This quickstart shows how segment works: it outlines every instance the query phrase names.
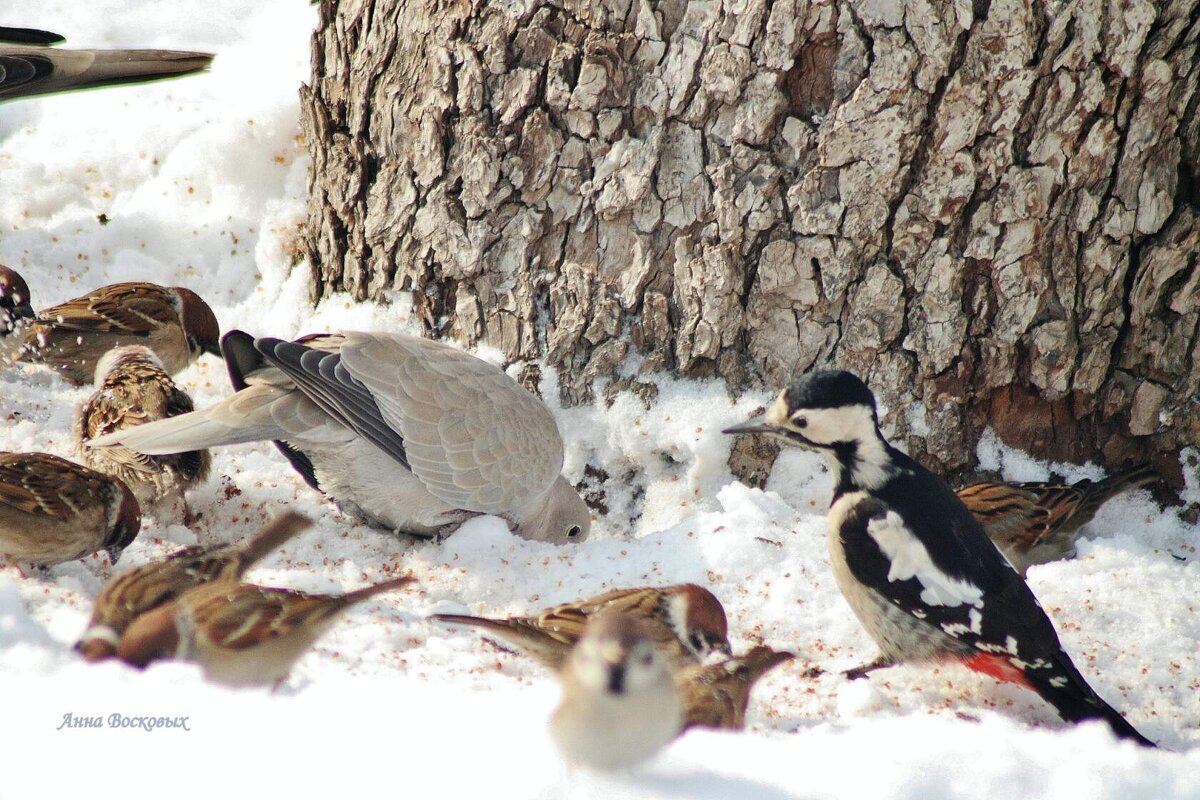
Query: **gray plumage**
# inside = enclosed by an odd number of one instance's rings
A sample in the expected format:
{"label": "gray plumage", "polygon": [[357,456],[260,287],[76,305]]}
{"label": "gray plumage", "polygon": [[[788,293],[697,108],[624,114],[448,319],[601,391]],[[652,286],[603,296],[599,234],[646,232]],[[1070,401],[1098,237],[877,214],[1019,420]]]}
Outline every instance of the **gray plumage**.
{"label": "gray plumage", "polygon": [[0,101],[22,97],[93,87],[148,81],[190,74],[207,69],[213,58],[212,54],[187,51],[102,49],[71,50],[50,47],[64,40],[56,34],[30,29],[0,27]]}
{"label": "gray plumage", "polygon": [[408,335],[354,332],[306,337],[296,343],[254,338],[235,330],[221,343],[236,386],[245,387],[215,407],[96,439],[95,445],[123,444],[149,455],[264,440],[276,440],[308,481],[342,505],[394,530],[427,536],[453,529],[472,515],[501,515],[525,538],[551,542],[583,541],[591,525],[588,508],[561,474],[564,447],[553,418],[543,404],[499,368],[447,345]]}

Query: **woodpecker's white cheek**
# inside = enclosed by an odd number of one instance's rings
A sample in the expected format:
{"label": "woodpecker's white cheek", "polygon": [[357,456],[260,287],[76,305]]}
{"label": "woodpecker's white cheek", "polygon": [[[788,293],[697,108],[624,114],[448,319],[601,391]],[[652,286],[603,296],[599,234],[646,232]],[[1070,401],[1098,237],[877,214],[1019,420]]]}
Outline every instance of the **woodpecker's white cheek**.
{"label": "woodpecker's white cheek", "polygon": [[[875,439],[875,421],[870,408],[864,405],[846,406],[847,407],[806,409],[793,413],[791,426],[799,431],[804,437],[817,444],[831,444],[839,442],[861,442]],[[797,423],[797,417],[803,417],[806,424],[801,428]]]}
{"label": "woodpecker's white cheek", "polygon": [[872,519],[867,526],[868,534],[875,540],[889,562],[888,580],[892,582],[916,578],[924,588],[920,596],[925,604],[951,607],[968,604],[981,609],[983,605],[983,592],[972,583],[950,576],[940,570],[933,562],[926,547],[904,523],[903,519],[893,511],[889,511],[885,519]]}

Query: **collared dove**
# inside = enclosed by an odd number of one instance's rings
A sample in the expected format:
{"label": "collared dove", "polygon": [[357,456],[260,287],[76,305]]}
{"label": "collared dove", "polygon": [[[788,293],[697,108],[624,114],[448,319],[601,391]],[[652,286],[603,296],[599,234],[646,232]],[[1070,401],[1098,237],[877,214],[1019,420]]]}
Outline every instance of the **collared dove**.
{"label": "collared dove", "polygon": [[57,34],[38,30],[0,26],[0,101],[17,98],[101,86],[141,82],[185,75],[207,69],[213,58],[212,54],[190,51],[101,49],[76,50],[51,48],[65,39]]}
{"label": "collared dove", "polygon": [[392,530],[428,537],[454,529],[472,515],[502,515],[523,538],[559,543],[583,541],[590,530],[590,513],[574,488],[561,476],[563,444],[552,415],[539,400],[495,366],[445,344],[403,334],[351,332],[314,335],[290,342],[232,331],[222,339],[222,349],[237,393],[214,407],[93,439],[93,446],[121,444],[147,454],[161,454],[273,439],[307,482],[352,512],[358,512]]}

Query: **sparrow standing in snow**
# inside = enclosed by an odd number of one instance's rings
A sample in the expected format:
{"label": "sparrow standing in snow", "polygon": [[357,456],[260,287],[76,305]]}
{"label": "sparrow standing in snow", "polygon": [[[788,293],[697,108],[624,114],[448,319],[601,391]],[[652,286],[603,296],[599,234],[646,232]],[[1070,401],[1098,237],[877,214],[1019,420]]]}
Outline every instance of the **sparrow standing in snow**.
{"label": "sparrow standing in snow", "polygon": [[735,730],[743,729],[751,692],[758,680],[775,667],[795,658],[795,654],[757,645],[745,654],[707,665],[696,665],[676,675],[676,683],[682,698],[685,711],[684,730],[694,727]]}
{"label": "sparrow standing in snow", "polygon": [[133,541],[140,529],[140,511],[136,498],[121,481],[53,455],[44,453],[0,453],[0,554],[18,562],[51,565],[82,558],[102,549],[108,552],[111,562],[116,563],[123,549]]}
{"label": "sparrow standing in snow", "polygon": [[161,658],[175,658],[199,663],[209,681],[230,685],[280,685],[295,663],[349,608],[376,595],[402,587],[415,579],[410,575],[340,595],[311,594],[287,589],[264,587],[225,580],[203,584],[183,593],[175,600],[138,617],[126,629],[117,648],[117,658],[139,667]]}
{"label": "sparrow standing in snow", "polygon": [[979,522],[945,482],[887,443],[880,433],[874,395],[860,379],[845,371],[818,371],[800,377],[782,391],[761,422],[726,429],[726,433],[768,432],[790,443],[822,451],[830,461],[836,487],[828,517],[831,564],[836,581],[854,613],[882,650],[877,661],[846,673],[853,678],[897,663],[952,661],[1001,680],[1018,683],[1035,691],[1069,721],[1104,719],[1118,736],[1154,746],[1090,687],[1061,646],[1055,628],[1024,581],[990,541]]}
{"label": "sparrow standing in snow", "polygon": [[55,33],[32,29],[0,27],[0,101],[35,95],[100,86],[141,82],[190,74],[207,69],[213,57],[210,53],[157,50],[60,50],[49,47],[65,40]]}
{"label": "sparrow standing in snow", "polygon": [[98,661],[114,656],[122,635],[136,618],[173,600],[186,591],[201,584],[218,581],[238,581],[253,565],[311,524],[311,520],[296,512],[285,512],[252,536],[240,542],[216,547],[190,546],[174,552],[164,559],[139,566],[112,578],[102,589],[95,603],[91,619],[76,648],[87,661]]}
{"label": "sparrow standing in snow", "polygon": [[100,472],[120,478],[135,494],[143,507],[178,498],[183,506],[184,524],[190,524],[193,519],[187,504],[184,490],[206,479],[212,459],[207,449],[160,456],[147,456],[120,445],[100,448],[88,447],[88,441],[103,435],[193,411],[192,399],[174,383],[152,351],[140,345],[130,345],[111,350],[100,359],[96,372],[96,390],[80,409],[75,424],[77,439],[86,465]]}
{"label": "sparrow standing in snow", "polygon": [[561,673],[562,698],[551,719],[551,734],[562,755],[570,763],[602,770],[630,768],[654,755],[677,736],[683,723],[683,709],[669,666],[654,644],[654,635],[642,620],[620,613],[603,613],[590,620],[582,638],[571,653]]}
{"label": "sparrow standing in snow", "polygon": [[1086,479],[1070,484],[1041,482],[1007,483],[983,482],[961,488],[956,493],[983,526],[987,534],[1023,576],[1030,566],[1072,557],[1080,529],[1093,519],[1099,508],[1111,498],[1125,491],[1154,482],[1158,479],[1157,473],[1146,464],[1121,471],[1096,482]]}
{"label": "sparrow standing in snow", "polygon": [[648,587],[616,590],[593,597],[548,608],[535,616],[498,619],[452,614],[435,614],[433,620],[476,627],[517,647],[548,668],[558,671],[584,632],[589,620],[599,613],[619,613],[642,620],[646,634],[674,668],[678,669],[702,662],[714,653],[730,656],[726,614],[718,599],[709,591],[692,583],[664,587]]}
{"label": "sparrow standing in snow", "polygon": [[220,356],[218,323],[210,307],[194,291],[181,287],[165,287],[143,281],[108,285],[85,295],[41,311],[28,329],[21,360],[46,364],[75,385],[82,385],[93,380],[99,360],[115,346],[143,344],[155,353],[168,373],[176,374],[205,352]]}
{"label": "sparrow standing in snow", "polygon": [[103,437],[95,445],[122,444],[151,455],[273,439],[307,482],[346,508],[395,531],[431,537],[454,530],[466,519],[481,514],[499,514],[522,538],[559,543],[584,541],[590,529],[590,512],[574,488],[562,476],[563,444],[552,415],[541,402],[499,368],[445,344],[403,334],[357,333],[309,336],[295,342],[253,337],[236,330],[224,337],[222,347],[237,393],[214,407]]}

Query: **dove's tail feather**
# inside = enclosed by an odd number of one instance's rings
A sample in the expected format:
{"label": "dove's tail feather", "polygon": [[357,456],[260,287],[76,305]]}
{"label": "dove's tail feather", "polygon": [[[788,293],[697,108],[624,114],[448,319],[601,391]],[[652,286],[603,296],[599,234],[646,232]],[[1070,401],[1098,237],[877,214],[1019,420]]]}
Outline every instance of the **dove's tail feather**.
{"label": "dove's tail feather", "polygon": [[236,427],[216,420],[213,413],[222,407],[218,406],[213,409],[194,412],[142,425],[108,434],[86,442],[89,447],[102,447],[120,444],[146,455],[165,455],[222,446],[282,438],[286,432],[271,420],[268,414],[255,415],[241,419]]}

